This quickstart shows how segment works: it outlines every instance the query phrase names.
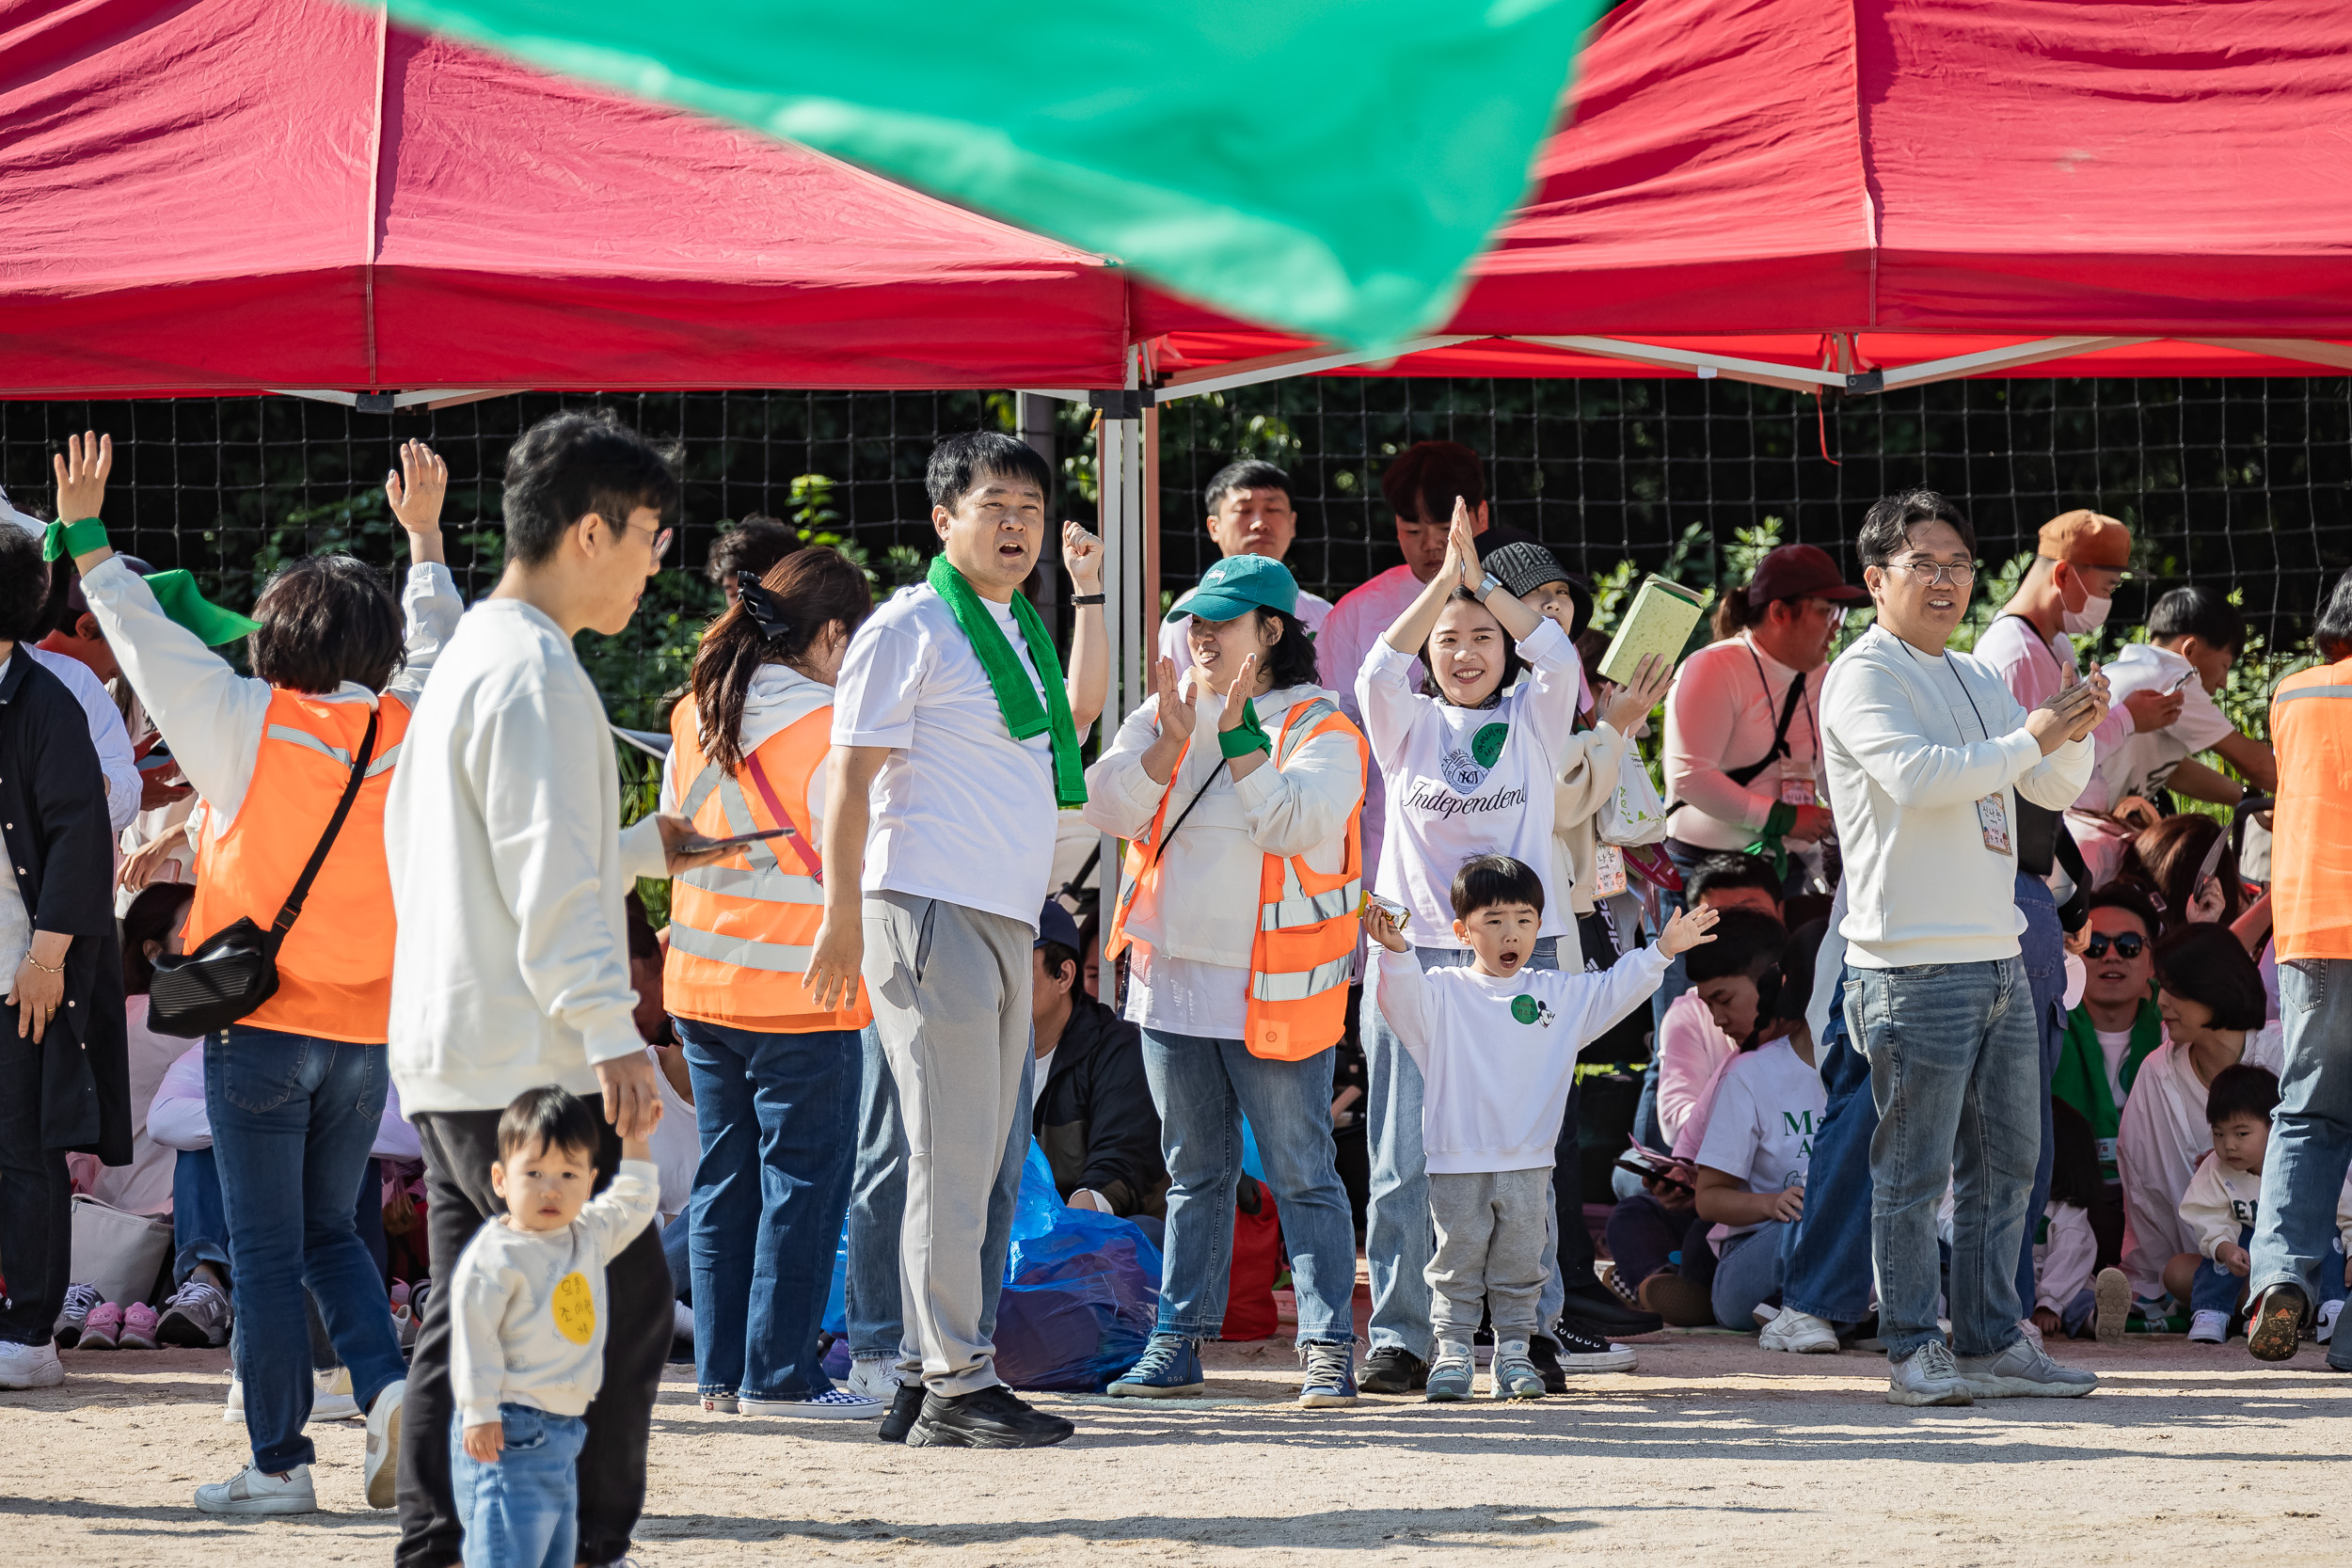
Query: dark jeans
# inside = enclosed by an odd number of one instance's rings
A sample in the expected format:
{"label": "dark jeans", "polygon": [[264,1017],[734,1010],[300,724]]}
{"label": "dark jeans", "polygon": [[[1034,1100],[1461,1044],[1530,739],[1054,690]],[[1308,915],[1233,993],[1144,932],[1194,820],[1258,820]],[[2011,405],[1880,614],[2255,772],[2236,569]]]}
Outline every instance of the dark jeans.
{"label": "dark jeans", "polygon": [[761,1034],[679,1017],[674,1022],[691,1069],[701,1148],[689,1218],[698,1388],[705,1394],[764,1400],[804,1400],[832,1390],[817,1349],[847,1205],[857,1126],[860,1044],[857,1031]]}
{"label": "dark jeans", "polygon": [[42,1147],[42,1047],[27,1037],[19,1038],[12,1009],[0,1032],[0,1268],[5,1268],[8,1294],[0,1305],[0,1341],[37,1346],[49,1343],[67,1293],[71,1260],[71,1182],[64,1150]]}
{"label": "dark jeans", "polygon": [[1873,1193],[1869,1155],[1878,1122],[1867,1061],[1852,1046],[1843,1008],[1844,985],[1851,970],[1841,969],[1828,1028],[1816,1052],[1827,1097],[1808,1169],[1806,1199],[1783,1286],[1784,1306],[1839,1324],[1859,1323],[1868,1315],[1872,1277],[1870,1219]]}
{"label": "dark jeans", "polygon": [[[601,1389],[585,1413],[586,1436],[578,1463],[579,1560],[592,1564],[609,1563],[624,1556],[644,1505],[649,1424],[674,1328],[674,1291],[657,1227],[648,1226],[607,1267],[608,1321]],[[394,1559],[398,1568],[445,1568],[461,1560],[461,1528],[452,1488],[450,1435],[454,1408],[450,1386],[450,1291],[437,1288],[428,1298],[410,1365],[403,1412],[398,1493],[402,1532]],[[490,1188],[489,1168],[498,1156],[499,1111],[417,1114],[414,1117],[424,1157],[431,1253],[439,1271],[452,1270],[474,1232],[503,1207]],[[600,1120],[596,1188],[607,1186],[620,1158],[620,1139]]]}
{"label": "dark jeans", "polygon": [[312,1461],[315,1449],[304,1432],[314,1392],[304,1290],[310,1291],[362,1410],[405,1372],[399,1344],[386,1301],[382,1275],[358,1235],[354,1212],[382,1115],[389,1082],[386,1046],[335,1041],[238,1024],[210,1037],[204,1052],[207,1109],[229,1241],[232,1301],[239,1328],[235,1358],[255,1467],[274,1474]]}
{"label": "dark jeans", "polygon": [[681,1213],[676,1219],[660,1228],[664,1255],[669,1267],[677,1301],[691,1307],[691,1224],[688,1215]]}
{"label": "dark jeans", "polygon": [[1700,1221],[1692,1209],[1671,1210],[1647,1192],[1640,1192],[1617,1202],[1607,1224],[1606,1234],[1619,1277],[1630,1289],[1667,1266],[1690,1259],[1692,1246],[1705,1251],[1708,1222]]}
{"label": "dark jeans", "polygon": [[[215,1156],[209,1148],[178,1152],[173,1180],[174,1284],[184,1284],[199,1264],[213,1264],[226,1280],[232,1276],[228,1250],[228,1226]],[[355,1212],[355,1227],[380,1269],[384,1253],[379,1162],[372,1157],[366,1164]],[[314,1297],[305,1289],[305,1302],[312,1369],[332,1370],[341,1364]],[[232,1318],[230,1346],[232,1366],[241,1353],[241,1326]]]}

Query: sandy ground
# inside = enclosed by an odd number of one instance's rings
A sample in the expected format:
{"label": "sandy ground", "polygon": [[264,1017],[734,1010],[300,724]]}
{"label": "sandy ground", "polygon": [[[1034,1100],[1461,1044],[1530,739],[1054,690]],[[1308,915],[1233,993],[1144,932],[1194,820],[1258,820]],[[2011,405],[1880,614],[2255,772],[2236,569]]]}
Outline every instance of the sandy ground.
{"label": "sandy ground", "polygon": [[[2106,1380],[2089,1399],[1917,1412],[1887,1407],[1878,1356],[1788,1357],[1726,1335],[1671,1335],[1642,1341],[1639,1370],[1581,1380],[1570,1396],[1503,1407],[1369,1398],[1352,1412],[1298,1411],[1291,1351],[1278,1343],[1214,1348],[1210,1398],[1163,1403],[1041,1396],[1081,1427],[1063,1448],[1016,1454],[883,1448],[866,1426],[703,1416],[687,1368],[674,1367],[654,1423],[651,1497],[637,1539],[641,1560],[659,1568],[778,1561],[1067,1564],[1329,1561],[1334,1547],[1377,1561],[1665,1560],[1710,1547],[1714,1564],[2112,1562],[2220,1560],[2272,1564],[2342,1559],[2342,1474],[2327,1467],[2352,1451],[2352,1379],[2327,1372],[2312,1347],[2281,1370],[2254,1364],[2243,1351],[2159,1339],[2063,1352]],[[320,1513],[294,1520],[221,1521],[196,1513],[189,1493],[243,1462],[242,1428],[223,1424],[224,1353],[69,1353],[61,1389],[0,1395],[0,1533],[9,1563],[268,1564],[389,1560],[393,1521],[361,1506],[359,1426],[317,1427]]]}

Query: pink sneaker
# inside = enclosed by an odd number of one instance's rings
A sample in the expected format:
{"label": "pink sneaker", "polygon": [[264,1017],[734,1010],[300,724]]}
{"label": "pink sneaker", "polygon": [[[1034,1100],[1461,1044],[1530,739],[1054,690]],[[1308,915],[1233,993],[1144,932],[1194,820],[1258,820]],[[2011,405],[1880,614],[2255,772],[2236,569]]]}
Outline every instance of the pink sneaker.
{"label": "pink sneaker", "polygon": [[159,1348],[157,1334],[158,1315],[152,1307],[141,1301],[122,1307],[122,1327],[118,1339],[118,1348],[151,1351]]}
{"label": "pink sneaker", "polygon": [[115,1350],[124,1326],[124,1313],[120,1307],[112,1303],[102,1303],[87,1311],[78,1347],[85,1350]]}

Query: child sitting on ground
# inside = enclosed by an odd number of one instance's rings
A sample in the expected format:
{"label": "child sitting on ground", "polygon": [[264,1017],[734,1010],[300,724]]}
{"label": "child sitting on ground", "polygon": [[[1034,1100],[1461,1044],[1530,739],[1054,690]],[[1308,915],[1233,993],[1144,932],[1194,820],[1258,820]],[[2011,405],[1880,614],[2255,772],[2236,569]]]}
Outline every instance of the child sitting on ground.
{"label": "child sitting on ground", "polygon": [[[2099,1145],[2090,1122],[2067,1101],[2054,1100],[2053,1177],[2045,1212],[2037,1219],[2033,1250],[2037,1294],[2029,1319],[2044,1336],[2094,1337],[2102,1306],[2093,1278],[2099,1246],[2091,1215],[2103,1198],[2105,1182],[2100,1164]],[[2110,1288],[2109,1312],[2128,1310],[2128,1289],[2119,1269],[2102,1271],[2098,1282]]]}
{"label": "child sitting on ground", "polygon": [[491,1185],[507,1211],[474,1233],[443,1288],[452,1292],[453,1490],[462,1525],[464,1568],[565,1568],[574,1562],[578,1495],[575,1465],[586,1433],[582,1417],[602,1384],[607,1265],[650,1223],[656,1211],[659,1175],[643,1134],[622,1140],[622,1159],[607,1191],[591,1198],[600,1131],[589,1104],[559,1088],[546,1085],[519,1095],[501,1115]]}
{"label": "child sitting on ground", "polygon": [[[2197,1235],[2201,1254],[2177,1255],[2164,1272],[2168,1289],[2188,1297],[2191,1309],[2189,1342],[2221,1344],[2242,1305],[2271,1119],[2280,1096],[2276,1076],[2265,1068],[2242,1064],[2217,1072],[2208,1090],[2207,1114],[2214,1147],[2198,1164],[2177,1209],[2181,1218]],[[2320,1338],[2328,1338],[2343,1303],[2344,1266],[2338,1264],[2321,1268]],[[2340,1195],[2338,1219],[2339,1233],[2352,1237],[2352,1213]]]}
{"label": "child sitting on ground", "polygon": [[1447,1402],[1470,1397],[1474,1378],[1471,1340],[1486,1307],[1495,1341],[1491,1391],[1494,1398],[1541,1398],[1545,1386],[1529,1354],[1546,1269],[1553,1154],[1579,1053],[1656,991],[1671,958],[1706,941],[1716,915],[1706,909],[1678,912],[1651,947],[1628,953],[1606,972],[1529,971],[1546,898],[1541,879],[1531,867],[1509,856],[1485,855],[1465,862],[1451,884],[1454,936],[1473,954],[1472,965],[1422,970],[1391,914],[1376,903],[1364,911],[1369,933],[1381,946],[1378,1006],[1423,1076],[1422,1129],[1438,1247],[1427,1268],[1437,1354],[1427,1376],[1427,1400]]}

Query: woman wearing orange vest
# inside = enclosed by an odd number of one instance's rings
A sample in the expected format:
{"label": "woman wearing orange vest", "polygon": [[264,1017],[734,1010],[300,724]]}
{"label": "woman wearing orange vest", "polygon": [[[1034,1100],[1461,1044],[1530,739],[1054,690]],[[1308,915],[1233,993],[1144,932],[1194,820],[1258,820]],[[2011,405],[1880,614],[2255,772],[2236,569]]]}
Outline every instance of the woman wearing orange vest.
{"label": "woman wearing orange vest", "polygon": [[821,1368],[818,1339],[849,1197],[862,1056],[858,1033],[873,1017],[862,987],[842,1009],[821,1010],[803,984],[824,901],[818,854],[834,682],[851,635],[872,609],[865,572],[833,548],[810,546],[789,556],[760,578],[739,573],[739,598],[707,631],[695,657],[690,696],[672,712],[673,748],[663,772],[662,810],[683,814],[708,838],[786,829],[719,863],[682,874],[673,884],[663,991],[691,1070],[702,1152],[688,1217],[698,1386],[705,1410],[824,1418],[880,1417],[880,1402],[835,1388]]}
{"label": "woman wearing orange vest", "polygon": [[[250,1466],[230,1481],[198,1488],[199,1509],[231,1514],[309,1512],[315,1507],[305,1427],[313,1392],[303,1292],[308,1286],[370,1422],[365,1495],[379,1509],[393,1503],[395,1427],[405,1373],[380,1275],[354,1228],[354,1211],[389,1085],[386,1046],[394,925],[382,829],[384,802],[412,706],[463,609],[443,560],[438,522],[447,468],[421,442],[407,442],[385,487],[414,559],[402,601],[394,599],[382,570],[343,555],[310,556],[281,566],[260,594],[253,623],[204,603],[179,573],[143,579],[108,548],[98,515],[111,462],[111,441],[86,436],[57,461],[59,535],[82,574],[83,590],[127,678],[204,805],[185,945],[189,949],[243,917],[269,929],[329,824],[357,764],[364,780],[277,958],[280,987],[266,1003],[205,1043],[206,1094],[225,1208]],[[246,627],[251,677],[240,676],[206,645],[227,640],[235,622]]]}
{"label": "woman wearing orange vest", "polygon": [[1103,957],[1130,956],[1124,1017],[1138,1024],[1168,1168],[1165,1275],[1155,1332],[1137,1366],[1109,1387],[1112,1395],[1168,1397],[1202,1392],[1199,1342],[1217,1336],[1225,1313],[1245,1116],[1254,1135],[1291,1254],[1306,1407],[1354,1404],[1353,1225],[1332,1143],[1333,1046],[1342,1036],[1361,893],[1359,826],[1366,742],[1316,676],[1314,645],[1295,613],[1298,591],[1288,570],[1275,560],[1244,554],[1216,562],[1189,601],[1191,670],[1159,660],[1155,697],[1128,716],[1105,754],[1088,771],[1086,820],[1131,842]]}
{"label": "woman wearing orange vest", "polygon": [[[2271,892],[2284,1058],[2250,1253],[2249,1348],[2255,1357],[2276,1361],[2293,1357],[2326,1284],[2318,1271],[2348,1267],[2334,1243],[2336,1204],[2352,1153],[2352,572],[2337,583],[2313,630],[2313,644],[2326,663],[2280,681],[2270,708],[2270,736],[2279,766]],[[2327,1353],[2329,1367],[2352,1371],[2352,1343],[2339,1331]]]}

